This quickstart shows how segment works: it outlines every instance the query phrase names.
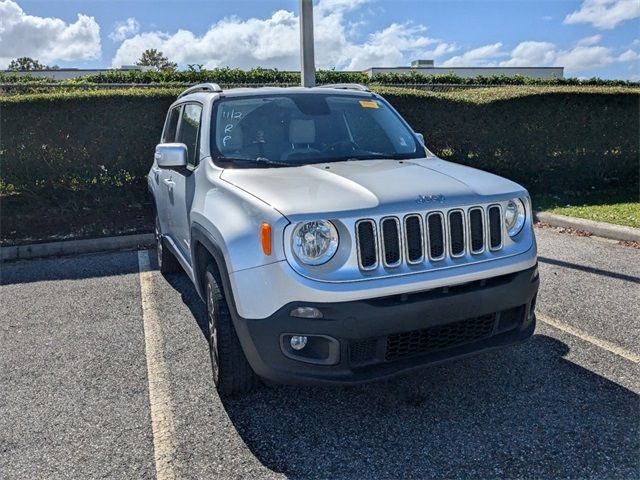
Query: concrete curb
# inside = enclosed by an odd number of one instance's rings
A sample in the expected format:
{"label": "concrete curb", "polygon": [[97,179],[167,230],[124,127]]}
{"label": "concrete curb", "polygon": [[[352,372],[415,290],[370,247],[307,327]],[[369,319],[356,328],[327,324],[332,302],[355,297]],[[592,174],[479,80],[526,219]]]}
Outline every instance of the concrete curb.
{"label": "concrete curb", "polygon": [[137,248],[141,246],[151,245],[155,243],[155,239],[153,234],[136,234],[92,239],[74,240],[45,243],[3,247],[0,248],[0,261],[4,262],[14,260],[89,253]]}
{"label": "concrete curb", "polygon": [[611,224],[584,219],[543,212],[535,212],[534,216],[537,221],[556,227],[561,227],[570,228],[587,232],[597,236],[622,241],[631,241],[640,242],[640,229],[631,227]]}

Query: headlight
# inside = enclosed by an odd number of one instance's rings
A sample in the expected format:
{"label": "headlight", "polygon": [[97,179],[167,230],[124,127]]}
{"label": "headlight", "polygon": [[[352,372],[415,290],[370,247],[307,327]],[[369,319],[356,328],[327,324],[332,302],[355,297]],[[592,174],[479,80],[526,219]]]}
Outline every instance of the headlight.
{"label": "headlight", "polygon": [[294,229],[292,237],[292,248],[294,253],[302,263],[309,265],[320,265],[329,261],[333,256],[337,250],[339,240],[337,231],[335,227],[331,222],[322,220],[299,223]]}
{"label": "headlight", "polygon": [[505,223],[509,237],[515,237],[522,229],[524,225],[526,217],[526,213],[524,204],[521,199],[510,199],[506,206],[505,211]]}

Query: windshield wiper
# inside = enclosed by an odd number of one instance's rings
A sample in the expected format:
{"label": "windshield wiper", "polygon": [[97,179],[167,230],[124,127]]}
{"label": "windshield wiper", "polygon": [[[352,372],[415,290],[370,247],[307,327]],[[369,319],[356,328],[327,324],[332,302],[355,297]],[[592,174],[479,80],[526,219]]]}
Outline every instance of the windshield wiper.
{"label": "windshield wiper", "polygon": [[269,165],[289,167],[295,166],[294,164],[272,160],[264,157],[250,158],[242,158],[224,157],[220,157],[219,160],[228,162],[237,163],[252,163],[260,165]]}

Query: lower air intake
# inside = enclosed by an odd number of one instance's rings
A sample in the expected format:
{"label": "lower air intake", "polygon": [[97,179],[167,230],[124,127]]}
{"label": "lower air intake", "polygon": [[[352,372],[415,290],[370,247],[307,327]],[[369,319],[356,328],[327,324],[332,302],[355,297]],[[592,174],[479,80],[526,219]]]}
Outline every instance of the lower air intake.
{"label": "lower air intake", "polygon": [[390,335],[387,338],[385,360],[390,361],[397,360],[417,355],[424,354],[480,340],[492,335],[496,318],[496,314],[490,314],[453,323],[419,330]]}
{"label": "lower air intake", "polygon": [[376,353],[376,339],[361,340],[363,341],[352,342],[349,347],[350,355],[350,359],[351,363],[360,363],[370,361],[373,359]]}

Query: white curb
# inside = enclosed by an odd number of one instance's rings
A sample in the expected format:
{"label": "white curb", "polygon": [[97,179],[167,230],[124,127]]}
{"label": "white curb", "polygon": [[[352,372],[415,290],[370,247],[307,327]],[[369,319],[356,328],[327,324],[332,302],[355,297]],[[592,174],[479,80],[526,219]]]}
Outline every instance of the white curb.
{"label": "white curb", "polygon": [[640,242],[640,229],[636,228],[594,221],[585,219],[571,217],[545,212],[536,212],[535,216],[538,221],[556,227],[572,228],[590,233],[597,236],[616,240]]}

